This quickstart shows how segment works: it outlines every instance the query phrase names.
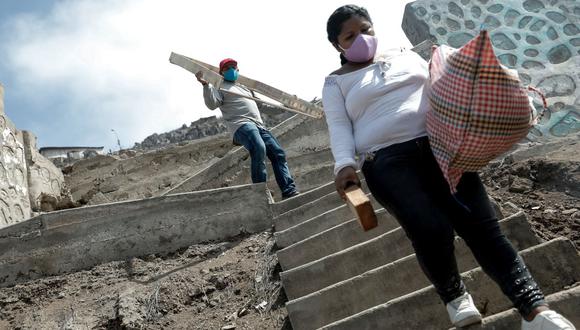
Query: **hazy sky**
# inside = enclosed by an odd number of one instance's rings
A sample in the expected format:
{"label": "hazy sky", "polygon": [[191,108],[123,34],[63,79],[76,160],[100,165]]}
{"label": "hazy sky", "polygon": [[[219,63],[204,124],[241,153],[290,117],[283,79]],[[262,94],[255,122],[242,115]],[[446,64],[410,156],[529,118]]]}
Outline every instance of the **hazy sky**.
{"label": "hazy sky", "polygon": [[[241,74],[309,100],[316,96],[320,97],[324,76],[339,66],[338,54],[326,39],[326,19],[337,7],[351,2],[329,0],[321,1],[304,0],[278,1],[104,0],[0,0],[0,81],[5,87],[5,111],[19,129],[33,131],[38,137],[39,147],[84,145],[114,148],[116,140],[111,128],[118,133],[123,147],[130,147],[152,133],[161,133],[215,114],[204,106],[202,91],[193,74],[167,62],[172,51],[216,65],[223,57],[232,57],[238,60]],[[380,48],[410,45],[400,28],[405,4],[410,0],[378,0],[353,2],[367,8],[374,22]]]}

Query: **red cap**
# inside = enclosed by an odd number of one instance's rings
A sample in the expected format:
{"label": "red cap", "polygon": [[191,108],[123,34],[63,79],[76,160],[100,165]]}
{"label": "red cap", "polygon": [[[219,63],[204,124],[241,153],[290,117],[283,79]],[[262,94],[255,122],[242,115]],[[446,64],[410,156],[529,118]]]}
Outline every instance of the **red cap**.
{"label": "red cap", "polygon": [[234,63],[237,67],[237,61],[231,58],[228,58],[224,59],[220,62],[219,67],[220,72],[222,72],[225,65],[229,63]]}

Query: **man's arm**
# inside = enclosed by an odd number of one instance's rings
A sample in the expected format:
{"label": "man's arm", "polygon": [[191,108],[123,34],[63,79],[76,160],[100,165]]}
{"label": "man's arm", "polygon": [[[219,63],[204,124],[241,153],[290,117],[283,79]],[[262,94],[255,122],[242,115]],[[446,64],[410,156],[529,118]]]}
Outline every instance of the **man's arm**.
{"label": "man's arm", "polygon": [[203,85],[203,93],[204,101],[206,105],[210,110],[214,110],[219,107],[223,104],[223,97],[220,92],[203,78],[203,73],[200,71],[195,75],[199,83]]}

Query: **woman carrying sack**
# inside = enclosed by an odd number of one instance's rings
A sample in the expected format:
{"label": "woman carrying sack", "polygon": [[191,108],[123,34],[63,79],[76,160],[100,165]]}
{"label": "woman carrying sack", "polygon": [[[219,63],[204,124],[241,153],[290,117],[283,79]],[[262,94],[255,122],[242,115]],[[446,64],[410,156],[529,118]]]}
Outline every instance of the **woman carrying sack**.
{"label": "woman carrying sack", "polygon": [[453,194],[432,152],[426,129],[426,115],[429,109],[427,94],[429,75],[428,64],[415,53],[395,51],[382,56],[376,56],[377,41],[370,16],[364,8],[352,5],[339,7],[328,19],[327,26],[328,39],[340,54],[342,66],[326,77],[323,92],[323,103],[330,135],[332,152],[335,159],[335,182],[338,193],[344,198],[344,189],[352,184],[361,185],[355,169],[360,168],[375,199],[394,215],[412,243],[420,265],[446,306],[451,322],[456,326],[464,326],[481,321],[481,317],[465,287],[459,274],[454,254],[454,231],[463,238],[484,270],[501,288],[523,317],[522,329],[575,329],[573,325],[561,315],[549,309],[540,289],[514,248],[501,231],[490,201],[477,173],[465,172],[461,177]]}

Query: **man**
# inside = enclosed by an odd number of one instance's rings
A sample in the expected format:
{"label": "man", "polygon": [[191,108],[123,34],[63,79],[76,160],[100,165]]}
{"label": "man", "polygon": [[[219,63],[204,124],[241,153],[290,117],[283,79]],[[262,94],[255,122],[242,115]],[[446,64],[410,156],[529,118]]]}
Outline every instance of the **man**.
{"label": "man", "polygon": [[[219,107],[233,137],[234,144],[242,145],[249,151],[251,159],[251,175],[253,183],[265,182],[267,178],[265,159],[266,155],[270,159],[275,177],[284,199],[294,196],[298,194],[294,181],[289,171],[284,150],[276,139],[265,126],[260,115],[256,102],[246,98],[222,92],[203,79],[203,73],[199,71],[196,75],[198,81],[203,85],[203,94],[205,103],[208,108],[213,110]],[[221,88],[234,93],[254,97],[253,92],[241,85],[235,83],[238,77],[238,71],[237,62],[229,57],[219,63],[219,73],[225,78]]]}

